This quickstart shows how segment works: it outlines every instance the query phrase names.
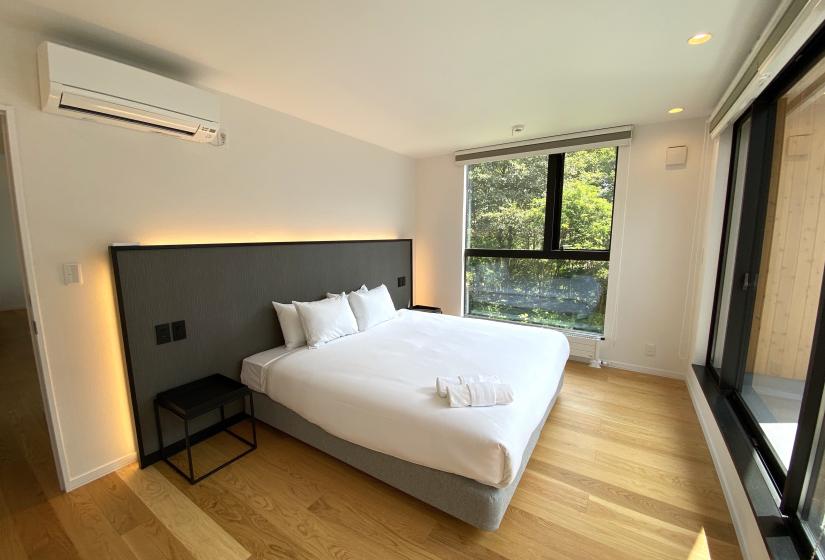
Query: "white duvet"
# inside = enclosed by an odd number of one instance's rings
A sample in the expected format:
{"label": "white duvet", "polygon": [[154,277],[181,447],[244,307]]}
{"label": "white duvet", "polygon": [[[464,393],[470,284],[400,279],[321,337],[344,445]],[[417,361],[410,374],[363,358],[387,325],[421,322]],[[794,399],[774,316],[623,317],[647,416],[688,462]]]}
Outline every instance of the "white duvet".
{"label": "white duvet", "polygon": [[[337,340],[318,349],[301,348],[286,352],[274,349],[246,359],[242,372],[242,380],[331,434],[364,447],[417,464],[468,477],[490,486],[503,487],[511,483],[519,470],[527,442],[561,387],[563,369],[570,351],[566,336],[548,329],[402,310],[397,318],[360,333]],[[438,396],[435,389],[436,376],[494,375],[512,386],[516,400],[510,405],[476,408],[450,408],[448,401]]]}

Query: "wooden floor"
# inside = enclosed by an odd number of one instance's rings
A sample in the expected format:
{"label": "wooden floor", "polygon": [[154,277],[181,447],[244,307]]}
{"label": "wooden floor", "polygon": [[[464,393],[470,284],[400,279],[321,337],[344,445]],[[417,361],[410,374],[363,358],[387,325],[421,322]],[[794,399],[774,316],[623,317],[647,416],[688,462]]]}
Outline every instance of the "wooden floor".
{"label": "wooden floor", "polygon": [[[560,558],[636,559],[739,558],[739,550],[720,487],[683,382],[609,369],[596,370],[572,363],[567,367],[564,390],[552,413],[500,529],[492,533],[476,530],[347,466],[273,429],[259,429],[260,449],[192,488],[165,464],[141,471],[131,466],[65,495],[57,487],[23,313],[0,311],[0,558],[62,559],[83,558],[158,559],[311,558],[364,559],[413,558],[499,559]],[[195,459],[205,466],[232,450],[229,436],[199,445]]]}

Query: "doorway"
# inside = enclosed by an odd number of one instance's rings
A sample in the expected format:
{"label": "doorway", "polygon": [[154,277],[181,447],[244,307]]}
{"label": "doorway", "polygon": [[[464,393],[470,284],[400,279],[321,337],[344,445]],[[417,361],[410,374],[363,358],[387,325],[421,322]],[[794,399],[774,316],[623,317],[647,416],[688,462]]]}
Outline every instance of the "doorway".
{"label": "doorway", "polygon": [[36,500],[47,500],[65,489],[65,474],[62,468],[52,418],[54,418],[50,388],[43,365],[42,340],[37,330],[39,315],[36,298],[32,291],[33,272],[31,268],[20,178],[13,109],[0,106],[0,373],[0,495],[1,505],[13,513],[16,508]]}

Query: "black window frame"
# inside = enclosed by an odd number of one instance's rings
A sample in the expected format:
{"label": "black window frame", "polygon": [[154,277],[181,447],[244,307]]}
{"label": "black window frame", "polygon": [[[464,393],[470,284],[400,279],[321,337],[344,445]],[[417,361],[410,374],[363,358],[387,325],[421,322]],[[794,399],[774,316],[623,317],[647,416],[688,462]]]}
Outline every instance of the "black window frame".
{"label": "black window frame", "polygon": [[[730,157],[726,186],[725,206],[723,212],[723,219],[715,280],[714,297],[712,305],[708,341],[705,358],[705,368],[712,374],[723,389],[728,390],[733,387],[724,383],[721,373],[713,364],[719,315],[726,260],[730,251],[736,251],[735,244],[729,245],[731,215],[734,199],[735,182],[737,178],[736,171],[739,156],[748,157],[747,152],[741,155],[739,151],[742,139],[740,134],[743,124],[747,121],[752,121],[752,108],[748,108],[737,120],[733,126]],[[732,285],[732,290],[736,287]],[[724,352],[724,343],[722,348]]]}
{"label": "black window frame", "polygon": [[[561,219],[564,183],[564,170],[566,153],[558,153],[548,154],[548,166],[543,244],[541,250],[497,249],[466,247],[464,253],[465,268],[467,257],[478,257],[516,258],[546,260],[569,260],[610,261],[615,207],[615,197],[618,172],[619,146],[602,146],[615,149],[614,178],[614,200],[611,205],[611,230],[607,249],[564,249],[561,245]],[[472,187],[467,179],[468,196],[467,201],[467,217],[465,229],[465,239],[470,229],[470,211]],[[598,148],[582,148],[582,150],[568,150],[569,153]],[[464,173],[469,174],[469,169],[472,164],[466,164]]]}
{"label": "black window frame", "polygon": [[[804,387],[793,452],[787,470],[782,466],[750,410],[745,404],[740,393],[749,345],[760,263],[772,169],[774,161],[774,141],[776,130],[776,102],[825,55],[825,25],[817,31],[796,56],[735,123],[714,295],[705,365],[695,367],[710,374],[714,380],[703,388],[707,397],[719,394],[720,403],[713,410],[718,422],[737,422],[722,433],[741,477],[769,549],[780,557],[791,557],[789,549],[778,554],[781,538],[790,538],[799,557],[811,557],[815,546],[805,529],[800,510],[812,466],[811,458],[815,453],[822,454],[825,438],[817,445],[816,438],[825,436],[817,431],[825,386],[825,276],[822,285],[808,373]],[[742,122],[751,120],[744,182],[743,205],[738,236],[734,240],[728,231],[735,178],[734,163],[739,145],[739,133]],[[729,305],[721,368],[712,364],[726,252],[734,250],[733,291]],[[745,468],[750,474],[744,476],[742,466],[756,459],[760,469]],[[717,414],[717,410],[731,410],[732,418]],[[766,494],[775,496],[773,504],[767,504]],[[752,475],[758,470],[764,470],[765,478]]]}
{"label": "black window frame", "polygon": [[[477,248],[465,247],[462,266],[462,283],[464,295],[464,313],[470,316],[488,320],[505,320],[470,313],[468,306],[466,274],[468,259],[474,257],[509,258],[543,260],[610,262],[615,214],[615,206],[620,150],[620,144],[567,150],[567,152],[547,154],[547,180],[542,250],[501,249]],[[561,243],[561,222],[564,187],[565,158],[567,153],[600,148],[613,148],[615,156],[613,170],[613,199],[611,203],[610,233],[606,249],[564,249]],[[465,240],[470,239],[472,192],[472,186],[469,180],[471,162],[465,165]],[[604,338],[604,324],[601,333],[582,331],[569,327],[562,330],[581,332],[586,335]],[[527,324],[551,328],[562,328],[528,321]],[[518,159],[531,156],[526,154],[516,158],[504,159]]]}

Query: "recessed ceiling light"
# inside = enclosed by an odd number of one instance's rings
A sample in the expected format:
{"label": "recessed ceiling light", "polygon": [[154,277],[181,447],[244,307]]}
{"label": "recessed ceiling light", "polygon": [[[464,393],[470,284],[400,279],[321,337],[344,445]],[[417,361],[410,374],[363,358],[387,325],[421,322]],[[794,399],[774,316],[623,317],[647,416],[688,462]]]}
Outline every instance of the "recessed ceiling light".
{"label": "recessed ceiling light", "polygon": [[668,110],[669,115],[670,114],[676,114],[680,113],[684,111],[684,108],[680,107],[674,107]]}
{"label": "recessed ceiling light", "polygon": [[688,39],[688,45],[700,45],[705,43],[711,40],[713,34],[706,32],[702,32],[694,35]]}

